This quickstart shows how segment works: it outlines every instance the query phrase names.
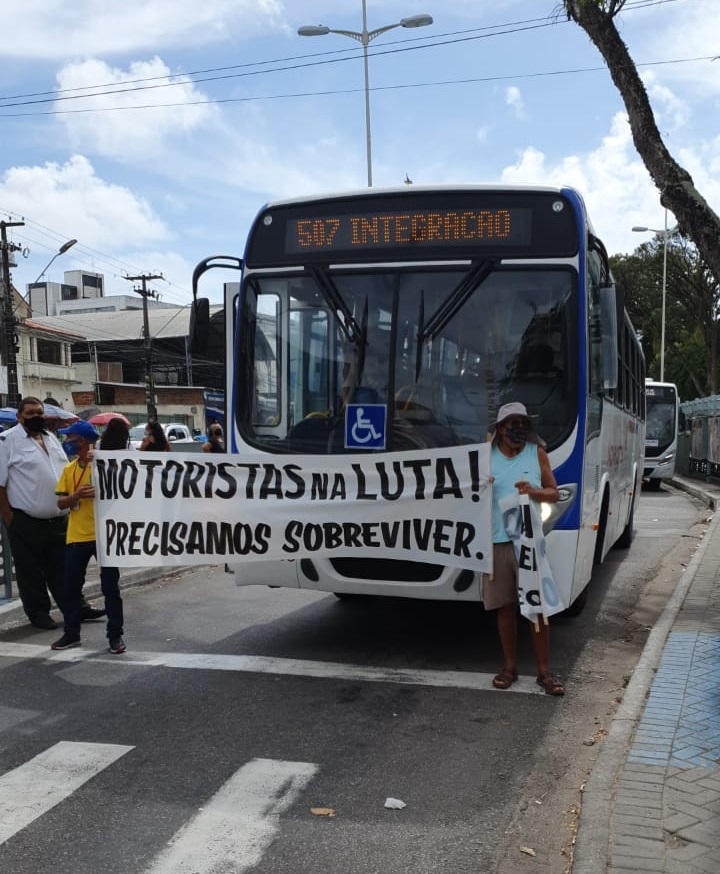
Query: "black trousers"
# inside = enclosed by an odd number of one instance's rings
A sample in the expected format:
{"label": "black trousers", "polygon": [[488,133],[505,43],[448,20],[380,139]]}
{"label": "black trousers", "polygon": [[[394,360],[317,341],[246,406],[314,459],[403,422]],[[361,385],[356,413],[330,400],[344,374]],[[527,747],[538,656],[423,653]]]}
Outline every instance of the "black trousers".
{"label": "black trousers", "polygon": [[8,530],[11,549],[15,567],[17,587],[24,610],[29,619],[48,614],[52,606],[50,594],[59,608],[63,606],[64,568],[64,559],[67,517],[60,516],[49,519],[37,519],[20,510],[13,509],[13,520]]}

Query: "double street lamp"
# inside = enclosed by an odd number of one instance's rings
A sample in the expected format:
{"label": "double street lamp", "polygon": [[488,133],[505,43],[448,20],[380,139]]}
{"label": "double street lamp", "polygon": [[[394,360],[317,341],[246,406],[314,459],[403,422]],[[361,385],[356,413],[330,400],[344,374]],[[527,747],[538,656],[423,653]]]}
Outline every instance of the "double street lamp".
{"label": "double street lamp", "polygon": [[333,29],[323,25],[313,25],[303,26],[298,29],[298,34],[302,36],[322,36],[331,33],[347,36],[361,43],[363,47],[365,104],[366,138],[367,171],[368,187],[372,187],[371,127],[370,120],[370,92],[369,81],[368,48],[369,43],[378,36],[396,27],[415,28],[431,25],[434,21],[430,14],[420,14],[407,17],[402,19],[398,22],[368,31],[367,27],[366,0],[362,0],[363,30],[358,32],[341,29]]}
{"label": "double street lamp", "polygon": [[663,242],[662,296],[661,313],[661,334],[660,357],[660,382],[664,381],[665,334],[666,316],[667,267],[667,257],[668,241],[670,237],[678,233],[679,228],[677,224],[669,230],[667,226],[668,218],[668,210],[665,208],[665,225],[664,229],[656,229],[644,226],[634,226],[631,231],[638,232],[651,232],[656,234]]}

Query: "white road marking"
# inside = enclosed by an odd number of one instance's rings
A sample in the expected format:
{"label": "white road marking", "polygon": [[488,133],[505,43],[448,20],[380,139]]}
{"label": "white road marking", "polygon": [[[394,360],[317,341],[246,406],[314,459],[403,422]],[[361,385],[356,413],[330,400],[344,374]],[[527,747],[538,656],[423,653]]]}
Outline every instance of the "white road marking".
{"label": "white road marking", "polygon": [[0,777],[0,845],[65,799],[90,779],[131,750],[132,746],[108,744],[64,742],[56,744],[24,764]]}
{"label": "white road marking", "polygon": [[255,759],[238,770],[212,797],[196,816],[178,831],[144,874],[213,874],[220,871],[240,874],[259,864],[264,853],[279,832],[279,815],[291,805],[318,770],[318,766],[310,763]]}
{"label": "white road marking", "polygon": [[89,659],[131,666],[261,673],[354,681],[378,682],[510,693],[543,694],[532,676],[521,677],[509,690],[495,690],[492,686],[493,673],[398,669],[309,660],[291,659],[258,656],[190,653],[159,653],[130,651],[120,656],[79,648],[54,653],[47,646],[0,642],[0,658],[37,658],[59,662],[81,662]]}

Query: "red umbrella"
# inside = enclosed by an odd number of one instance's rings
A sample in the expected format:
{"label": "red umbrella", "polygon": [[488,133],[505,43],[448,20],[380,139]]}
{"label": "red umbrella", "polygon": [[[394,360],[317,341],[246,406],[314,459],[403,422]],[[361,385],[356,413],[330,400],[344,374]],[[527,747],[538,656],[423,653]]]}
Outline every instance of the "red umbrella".
{"label": "red umbrella", "polygon": [[111,419],[118,418],[122,420],[126,425],[130,426],[132,424],[125,415],[117,412],[102,412],[104,413],[99,413],[93,416],[88,420],[90,424],[98,426],[106,426]]}

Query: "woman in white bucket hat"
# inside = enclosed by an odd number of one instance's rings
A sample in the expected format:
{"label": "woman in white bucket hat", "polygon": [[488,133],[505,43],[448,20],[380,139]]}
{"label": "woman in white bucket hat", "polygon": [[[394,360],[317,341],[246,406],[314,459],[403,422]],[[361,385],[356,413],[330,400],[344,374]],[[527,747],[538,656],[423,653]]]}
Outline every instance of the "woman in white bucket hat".
{"label": "woman in white bucket hat", "polygon": [[[535,430],[533,421],[523,403],[511,402],[500,407],[496,421],[489,427],[492,434],[491,467],[493,479],[492,523],[493,527],[493,576],[483,576],[483,600],[486,610],[497,610],[497,622],[503,657],[503,669],[493,678],[493,687],[507,690],[517,679],[517,615],[518,595],[517,562],[513,544],[504,526],[498,504],[500,500],[516,491],[537,502],[554,503],[560,499],[557,484],[543,442]],[[534,654],[537,666],[537,682],[547,694],[557,696],[564,695],[564,686],[549,668],[549,626],[541,620],[531,634]]]}

